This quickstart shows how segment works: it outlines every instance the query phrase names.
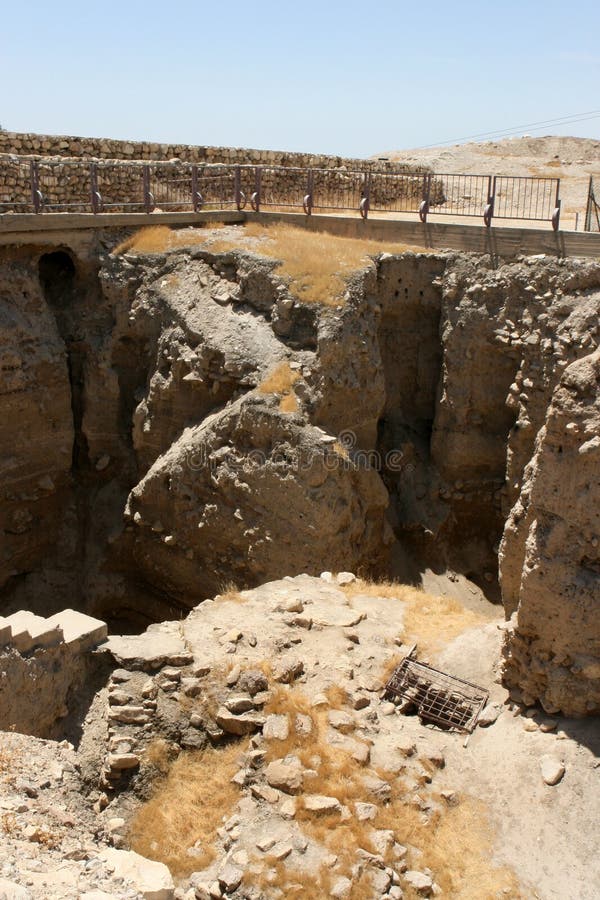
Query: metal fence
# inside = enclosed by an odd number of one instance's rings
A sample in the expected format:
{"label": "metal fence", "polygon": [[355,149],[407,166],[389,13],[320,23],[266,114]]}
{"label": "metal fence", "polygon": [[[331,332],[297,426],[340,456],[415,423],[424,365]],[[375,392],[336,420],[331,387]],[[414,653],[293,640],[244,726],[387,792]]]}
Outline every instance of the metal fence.
{"label": "metal fence", "polygon": [[[256,211],[264,209],[313,213],[357,212],[365,219],[371,214],[381,217],[415,213],[424,222],[432,215],[481,218],[488,227],[496,219],[548,221],[557,231],[560,217],[559,179],[458,174],[390,173],[336,169],[228,165],[224,164],[196,165],[179,161],[150,163],[115,161],[53,160],[26,160],[16,157],[0,157],[0,212],[26,213],[63,212],[129,212],[221,210],[250,208]],[[586,229],[598,223],[598,209],[591,180]]]}
{"label": "metal fence", "polygon": [[560,199],[559,195],[560,179],[556,178],[535,178],[516,176],[494,176],[492,195],[494,199],[493,218],[514,218],[514,209],[520,210],[522,214],[519,218],[523,218],[534,221],[553,221],[555,216],[557,220],[556,229],[560,215]]}
{"label": "metal fence", "polygon": [[592,232],[600,232],[600,180],[590,175],[585,221],[585,231]]}

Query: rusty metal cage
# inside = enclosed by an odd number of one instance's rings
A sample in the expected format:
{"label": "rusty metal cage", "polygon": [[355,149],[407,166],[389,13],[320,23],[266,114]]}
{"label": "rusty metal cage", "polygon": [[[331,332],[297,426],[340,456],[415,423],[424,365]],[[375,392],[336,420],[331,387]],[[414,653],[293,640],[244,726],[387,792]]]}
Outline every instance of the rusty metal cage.
{"label": "rusty metal cage", "polygon": [[399,697],[407,706],[414,706],[422,720],[432,722],[448,729],[471,733],[476,724],[477,719],[488,699],[488,691],[472,683],[447,674],[407,656],[395,670],[386,685],[386,695]]}

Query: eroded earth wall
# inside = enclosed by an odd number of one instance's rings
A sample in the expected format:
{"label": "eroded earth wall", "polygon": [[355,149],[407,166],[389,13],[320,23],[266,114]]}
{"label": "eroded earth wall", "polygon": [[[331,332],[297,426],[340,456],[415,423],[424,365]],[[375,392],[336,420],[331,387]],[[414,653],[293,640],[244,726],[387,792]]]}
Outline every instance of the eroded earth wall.
{"label": "eroded earth wall", "polygon": [[568,365],[554,390],[544,423],[537,436],[533,458],[526,468],[521,494],[508,519],[501,549],[501,571],[511,588],[511,602],[517,609],[505,634],[505,676],[509,685],[521,690],[526,700],[540,699],[547,712],[565,711],[576,716],[600,711],[600,550],[600,351],[596,351]]}
{"label": "eroded earth wall", "polygon": [[[452,569],[479,583],[492,597],[498,588],[498,553],[506,520],[500,570],[503,599],[513,624],[507,634],[507,678],[530,698],[577,714],[597,711],[598,599],[597,447],[597,364],[600,264],[537,258],[493,266],[490,260],[451,253],[383,255],[351,280],[341,302],[324,305],[300,301],[273,261],[243,253],[185,249],[154,255],[110,255],[111,238],[100,235],[93,259],[80,260],[67,248],[5,252],[0,279],[1,414],[0,577],[3,607],[52,611],[68,604],[131,628],[173,617],[233,582],[242,587],[290,574],[334,569],[386,574],[399,549],[421,568]],[[565,509],[548,501],[554,485],[562,484],[551,449],[564,431],[562,469],[572,475],[565,487]],[[549,686],[558,667],[564,670],[560,690]],[[571,402],[574,380],[588,391]]]}

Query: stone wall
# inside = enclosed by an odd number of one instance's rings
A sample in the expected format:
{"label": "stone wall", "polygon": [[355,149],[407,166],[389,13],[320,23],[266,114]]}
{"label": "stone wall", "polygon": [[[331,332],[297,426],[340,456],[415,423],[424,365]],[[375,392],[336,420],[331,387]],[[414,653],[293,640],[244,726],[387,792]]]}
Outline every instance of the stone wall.
{"label": "stone wall", "polygon": [[272,150],[260,150],[244,148],[217,147],[125,141],[103,138],[90,138],[67,136],[56,136],[0,131],[0,154],[32,155],[42,157],[66,157],[94,159],[161,161],[176,159],[196,163],[257,164],[273,166],[331,168],[344,167],[361,171],[387,171],[391,172],[428,171],[427,167],[408,166],[395,162],[349,158],[322,154],[300,153]]}
{"label": "stone wall", "polygon": [[[0,213],[46,212],[149,212],[154,208],[165,211],[194,210],[194,192],[202,196],[202,208],[236,208],[236,177],[234,164],[201,163],[194,183],[191,162],[174,159],[157,162],[121,159],[115,160],[4,155],[0,154]],[[334,209],[358,210],[365,186],[365,170],[354,171],[344,168],[312,169],[260,164],[246,166],[239,171],[239,186],[248,204],[253,193],[260,188],[261,202],[269,207],[301,211],[304,197],[310,190],[316,212]],[[399,177],[399,173],[377,173],[371,177],[370,195],[372,207],[391,211],[396,208],[416,210],[422,197],[423,175]],[[33,188],[39,190],[40,208],[36,209],[32,195]]]}
{"label": "stone wall", "polygon": [[20,611],[0,620],[0,731],[12,730],[45,738],[57,738],[63,734],[72,714],[78,719],[82,708],[91,700],[95,691],[96,674],[102,669],[102,660],[90,652],[107,638],[107,628],[104,622],[72,610],[64,610],[48,618],[37,616],[28,611]]}

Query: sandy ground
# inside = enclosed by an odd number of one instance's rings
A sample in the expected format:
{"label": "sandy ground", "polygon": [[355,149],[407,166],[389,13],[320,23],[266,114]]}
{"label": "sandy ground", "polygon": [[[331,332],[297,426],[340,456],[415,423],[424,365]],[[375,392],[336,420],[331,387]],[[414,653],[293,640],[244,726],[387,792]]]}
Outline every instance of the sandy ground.
{"label": "sandy ground", "polygon": [[600,175],[600,140],[570,137],[526,137],[421,149],[395,150],[376,154],[374,158],[383,157],[414,164],[429,164],[436,173],[449,173],[515,175],[560,178],[562,203],[561,225],[565,229],[575,228],[576,213],[579,213],[578,230],[583,230],[589,178],[590,174]]}
{"label": "sandy ground", "polygon": [[[501,715],[491,728],[475,730],[466,747],[453,736],[446,745],[448,787],[473,794],[484,802],[496,830],[495,856],[496,862],[513,867],[526,896],[548,900],[596,900],[600,883],[600,860],[597,851],[600,792],[600,728],[597,720],[575,720],[557,717],[555,731],[546,733],[538,729],[550,720],[538,708],[531,715],[511,714],[505,689],[496,682],[502,623],[500,619],[485,626],[473,629],[460,636],[439,654],[435,661],[441,668],[487,687],[492,701],[503,703]],[[540,776],[540,758],[547,754],[560,759],[567,768],[561,783],[551,787],[545,784]]]}

